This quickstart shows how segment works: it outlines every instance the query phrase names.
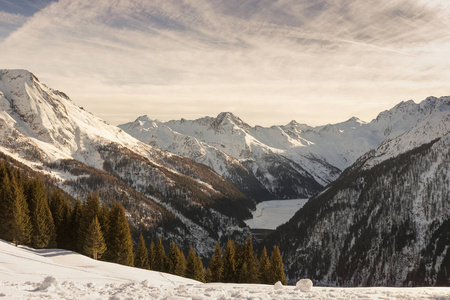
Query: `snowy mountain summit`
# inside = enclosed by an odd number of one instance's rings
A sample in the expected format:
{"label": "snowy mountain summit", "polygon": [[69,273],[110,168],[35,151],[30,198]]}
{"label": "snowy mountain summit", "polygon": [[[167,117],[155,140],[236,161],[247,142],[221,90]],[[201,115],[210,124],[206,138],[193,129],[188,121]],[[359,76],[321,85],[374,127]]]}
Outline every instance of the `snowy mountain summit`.
{"label": "snowy mountain summit", "polygon": [[28,145],[24,148],[30,148],[33,144],[34,153],[20,151],[21,147],[16,147],[19,151],[19,155],[29,156],[34,155],[43,160],[50,161],[60,159],[75,158],[97,168],[102,168],[102,160],[95,154],[97,145],[104,143],[115,143],[123,147],[129,148],[142,153],[151,149],[146,147],[117,128],[108,124],[74,104],[64,93],[49,88],[43,84],[31,73],[25,70],[0,70],[0,121],[3,127],[1,144],[6,146],[6,140],[11,145],[16,142],[20,143],[25,140]]}
{"label": "snowy mountain summit", "polygon": [[[402,102],[390,110],[380,113],[377,118],[368,123],[354,117],[342,123],[313,127],[293,121],[286,125],[266,127],[248,125],[238,117],[229,112],[220,113],[217,117],[206,117],[195,120],[176,120],[165,122],[151,120],[148,116],[140,117],[134,121],[118,126],[144,143],[156,146],[175,154],[186,156],[196,161],[207,165],[238,186],[242,179],[231,170],[238,168],[256,179],[269,198],[274,199],[309,197],[336,179],[343,170],[351,165],[362,155],[387,143],[397,143],[396,147],[390,147],[391,156],[411,149],[418,145],[428,142],[448,131],[448,107],[449,97],[436,98],[430,97],[418,104],[412,101]],[[251,197],[262,197],[261,191],[255,189],[246,193]],[[378,155],[377,161],[388,158],[386,153]]]}

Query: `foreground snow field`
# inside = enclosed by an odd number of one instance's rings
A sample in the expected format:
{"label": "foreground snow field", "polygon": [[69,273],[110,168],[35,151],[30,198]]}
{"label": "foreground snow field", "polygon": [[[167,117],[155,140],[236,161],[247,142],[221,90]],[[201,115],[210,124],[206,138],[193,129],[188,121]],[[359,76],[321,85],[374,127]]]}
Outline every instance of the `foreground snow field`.
{"label": "foreground snow field", "polygon": [[0,299],[108,299],[112,300],[127,299],[234,299],[407,299],[450,299],[450,288],[335,288],[313,287],[310,292],[302,292],[293,286],[282,287],[267,285],[233,284],[212,283],[204,284],[191,280],[167,274],[127,267],[115,264],[96,261],[70,251],[56,249],[46,250],[36,250],[24,247],[17,247],[0,240]]}
{"label": "foreground snow field", "polygon": [[256,210],[252,212],[253,218],[245,221],[245,222],[250,228],[267,229],[275,229],[282,224],[288,221],[309,199],[294,199],[292,200],[277,200],[265,201],[260,203],[256,205]]}

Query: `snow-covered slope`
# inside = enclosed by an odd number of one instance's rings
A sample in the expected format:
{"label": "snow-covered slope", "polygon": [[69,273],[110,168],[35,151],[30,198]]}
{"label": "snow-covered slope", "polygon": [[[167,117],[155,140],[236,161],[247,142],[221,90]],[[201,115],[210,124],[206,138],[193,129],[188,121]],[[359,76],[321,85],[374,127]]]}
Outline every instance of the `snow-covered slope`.
{"label": "snow-covered slope", "polygon": [[[35,169],[60,180],[60,185],[74,196],[84,197],[87,192],[98,191],[102,201],[109,203],[119,200],[123,203],[133,224],[150,229],[165,223],[172,233],[167,233],[166,238],[181,239],[186,235],[192,235],[192,239],[201,252],[211,250],[216,240],[223,235],[227,236],[244,230],[242,220],[251,216],[249,210],[255,204],[243,195],[237,188],[210,169],[189,159],[174,155],[143,143],[77,106],[63,93],[49,88],[43,84],[30,72],[23,70],[0,70],[0,151]],[[190,217],[183,217],[186,213]]]}
{"label": "snow-covered slope", "polygon": [[[392,153],[381,158],[381,154],[377,155],[379,161],[399,154],[431,140],[448,130],[448,97],[437,98],[430,97],[418,104],[412,101],[402,102],[390,110],[383,112],[372,122],[366,123],[356,118],[352,118],[342,123],[313,127],[293,121],[284,126],[252,127],[231,113],[221,113],[216,118],[206,117],[195,120],[183,120],[164,122],[150,120],[147,116],[139,117],[136,121],[119,126],[126,132],[147,144],[158,146],[167,151],[188,157],[209,166],[239,186],[243,179],[229,173],[235,168],[246,170],[257,178],[261,185],[272,195],[281,199],[299,196],[310,196],[313,192],[334,181],[344,169],[351,165],[365,153],[387,143],[397,143],[388,147]],[[283,177],[284,172],[303,181],[293,182]],[[295,190],[289,190],[294,184]]]}
{"label": "snow-covered slope", "polygon": [[302,292],[292,286],[282,286],[214,283],[206,284],[168,274],[123,266],[116,264],[96,261],[73,252],[57,249],[39,250],[23,247],[17,247],[0,240],[0,297],[7,299],[153,299],[206,299],[308,299],[312,298],[319,299],[419,299],[431,298],[436,299],[445,299],[450,297],[450,288],[428,288],[400,289],[388,288],[344,289],[313,287],[310,292]]}
{"label": "snow-covered slope", "polygon": [[446,135],[450,130],[450,97],[440,97],[442,98],[429,97],[417,105],[412,101],[403,102],[395,106],[392,110],[381,113],[373,122],[373,127],[383,132],[386,138],[374,151],[361,158],[360,161],[364,161],[365,168],[369,168],[385,160],[398,155],[412,149]]}
{"label": "snow-covered slope", "polygon": [[[109,143],[114,143],[149,157],[155,153],[151,147],[147,147],[119,129],[110,125],[74,104],[64,93],[50,89],[39,81],[33,74],[25,70],[0,70],[0,120],[2,128],[1,139],[3,146],[8,139],[13,143],[12,139],[20,140],[27,139],[35,148],[40,159],[48,161],[72,158],[82,161],[95,168],[102,168],[104,160],[98,155],[97,150],[98,145]],[[20,155],[28,154],[19,151]]]}

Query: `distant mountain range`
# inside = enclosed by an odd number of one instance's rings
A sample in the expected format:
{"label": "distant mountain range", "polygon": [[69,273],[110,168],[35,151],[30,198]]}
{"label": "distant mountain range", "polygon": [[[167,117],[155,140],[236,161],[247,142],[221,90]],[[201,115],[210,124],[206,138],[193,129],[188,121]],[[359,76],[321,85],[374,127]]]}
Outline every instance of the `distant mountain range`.
{"label": "distant mountain range", "polygon": [[444,283],[450,268],[450,255],[447,228],[450,223],[449,182],[449,163],[450,97],[430,97],[418,104],[410,100],[381,113],[368,124],[354,117],[342,123],[313,127],[293,121],[284,126],[251,127],[238,117],[228,112],[195,120],[177,120],[162,122],[143,116],[118,128],[107,123],[74,104],[65,93],[46,87],[30,72],[23,70],[0,70],[0,151],[48,177],[73,196],[83,198],[89,191],[98,191],[104,203],[119,201],[124,205],[132,225],[144,231],[148,237],[162,236],[166,240],[174,239],[179,245],[193,244],[200,254],[210,255],[216,241],[225,241],[229,237],[239,240],[250,234],[243,220],[249,218],[256,203],[264,200],[313,197],[290,221],[277,229],[266,242],[276,244],[282,248],[290,280],[307,276],[322,284],[343,285],[403,285]]}
{"label": "distant mountain range", "polygon": [[[192,121],[183,119],[176,121],[162,122],[143,116],[132,122],[118,126],[127,133],[145,143],[175,154],[183,156],[208,166],[234,184],[249,197],[258,202],[263,200],[278,199],[308,198],[324,188],[328,184],[336,180],[343,170],[351,165],[362,155],[392,140],[398,140],[395,145],[389,146],[390,153],[380,153],[384,159],[397,155],[443,135],[447,129],[446,124],[442,124],[442,118],[447,114],[439,109],[446,100],[430,97],[418,105],[412,101],[402,102],[389,111],[382,112],[378,117],[368,124],[354,117],[342,123],[313,127],[293,121],[283,126],[261,127],[252,127],[230,112],[219,114],[216,118],[206,117]],[[427,126],[434,130],[426,130]]]}

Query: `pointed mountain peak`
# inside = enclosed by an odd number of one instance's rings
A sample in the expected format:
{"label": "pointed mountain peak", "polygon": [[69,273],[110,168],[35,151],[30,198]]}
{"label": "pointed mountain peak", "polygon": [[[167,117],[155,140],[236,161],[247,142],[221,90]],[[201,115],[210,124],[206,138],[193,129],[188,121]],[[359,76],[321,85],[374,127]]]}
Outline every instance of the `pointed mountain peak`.
{"label": "pointed mountain peak", "polygon": [[438,108],[440,109],[438,110],[449,110],[450,102],[450,96],[445,96],[438,98],[433,96],[429,96],[431,97],[428,97],[423,101],[419,103],[420,108],[423,110]]}
{"label": "pointed mountain peak", "polygon": [[301,131],[310,129],[312,128],[308,125],[304,123],[300,123],[295,120],[293,120],[287,124],[286,127],[297,130],[301,130]]}
{"label": "pointed mountain peak", "polygon": [[217,119],[221,120],[225,119],[232,120],[240,119],[232,113],[230,112],[222,112],[218,114]]}
{"label": "pointed mountain peak", "polygon": [[216,118],[216,123],[220,124],[224,124],[227,122],[233,123],[239,126],[249,126],[243,122],[239,117],[230,112],[221,112]]}
{"label": "pointed mountain peak", "polygon": [[406,101],[402,101],[393,108],[395,109],[400,109],[414,106],[417,104],[412,100],[408,100]]}
{"label": "pointed mountain peak", "polygon": [[413,100],[403,101],[398,104],[391,109],[382,112],[377,116],[376,120],[380,122],[381,121],[391,120],[393,118],[404,119],[406,115],[413,116],[424,116],[437,111],[449,110],[450,102],[450,96],[437,98],[433,96],[429,96],[424,100],[419,103],[415,103]]}
{"label": "pointed mountain peak", "polygon": [[214,128],[214,130],[218,130],[220,128],[228,130],[235,130],[239,128],[247,132],[250,127],[250,126],[244,122],[238,117],[232,113],[230,112],[222,112],[215,118],[211,119],[212,123],[210,123],[212,128]]}
{"label": "pointed mountain peak", "polygon": [[2,84],[5,86],[12,86],[12,82],[16,88],[19,88],[25,85],[25,84],[31,86],[35,84],[33,83],[40,83],[37,77],[32,73],[26,70],[22,69],[15,69],[11,70],[7,69],[1,69],[0,72],[0,81],[4,83]]}
{"label": "pointed mountain peak", "polygon": [[355,123],[362,124],[366,124],[366,122],[358,118],[353,116],[354,117],[351,117],[348,121],[347,119],[346,123]]}
{"label": "pointed mountain peak", "polygon": [[137,122],[145,122],[143,123],[149,122],[153,122],[153,120],[152,120],[147,116],[149,115],[142,115],[144,116],[140,116],[134,121]]}
{"label": "pointed mountain peak", "polygon": [[22,78],[26,78],[33,79],[38,81],[38,80],[34,75],[34,74],[27,70],[23,69],[1,69],[0,72],[1,76],[5,76],[13,79]]}
{"label": "pointed mountain peak", "polygon": [[143,116],[139,116],[136,120],[131,122],[118,125],[118,127],[125,131],[130,130],[128,129],[138,128],[142,130],[145,129],[155,128],[159,127],[159,123],[161,123],[157,120],[153,120],[148,117],[148,115],[141,115]]}

